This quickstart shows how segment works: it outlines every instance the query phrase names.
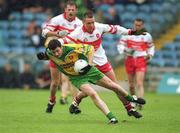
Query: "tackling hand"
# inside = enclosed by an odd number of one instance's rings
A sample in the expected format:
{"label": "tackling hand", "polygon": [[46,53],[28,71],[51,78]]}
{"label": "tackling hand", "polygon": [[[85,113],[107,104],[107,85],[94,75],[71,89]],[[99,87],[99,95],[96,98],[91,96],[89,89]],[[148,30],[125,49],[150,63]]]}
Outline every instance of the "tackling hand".
{"label": "tackling hand", "polygon": [[58,34],[60,37],[63,37],[69,34],[69,32],[65,30],[61,30],[63,31],[59,31]]}
{"label": "tackling hand", "polygon": [[80,75],[84,75],[85,74],[90,70],[92,66],[88,64],[86,67],[82,68],[79,72]]}
{"label": "tackling hand", "polygon": [[149,55],[145,56],[146,61],[148,62],[152,59],[152,55]]}
{"label": "tackling hand", "polygon": [[46,54],[44,52],[41,52],[37,53],[37,58],[40,60],[44,60],[48,59]]}

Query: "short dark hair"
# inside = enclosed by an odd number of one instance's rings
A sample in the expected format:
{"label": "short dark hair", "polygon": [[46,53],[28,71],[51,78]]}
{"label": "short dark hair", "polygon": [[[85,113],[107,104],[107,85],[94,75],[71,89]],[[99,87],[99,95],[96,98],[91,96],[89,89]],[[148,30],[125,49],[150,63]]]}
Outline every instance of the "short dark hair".
{"label": "short dark hair", "polygon": [[53,39],[49,42],[48,47],[50,50],[55,50],[57,47],[61,47],[61,43],[56,39]]}
{"label": "short dark hair", "polygon": [[140,18],[136,18],[135,21],[141,22],[144,23],[144,20]]}
{"label": "short dark hair", "polygon": [[77,6],[75,2],[71,0],[68,0],[65,4],[64,8],[68,7],[67,6],[67,5],[74,6],[77,8]]}
{"label": "short dark hair", "polygon": [[93,11],[88,10],[90,11],[85,12],[83,16],[83,19],[88,18],[93,18],[94,16]]}

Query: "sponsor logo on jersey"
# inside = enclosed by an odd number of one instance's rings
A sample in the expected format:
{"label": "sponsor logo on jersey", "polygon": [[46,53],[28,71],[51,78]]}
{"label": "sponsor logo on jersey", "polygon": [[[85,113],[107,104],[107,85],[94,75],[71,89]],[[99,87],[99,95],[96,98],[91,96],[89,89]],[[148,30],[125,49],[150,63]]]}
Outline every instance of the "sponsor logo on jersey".
{"label": "sponsor logo on jersey", "polygon": [[86,42],[89,40],[86,38],[85,37],[83,41]]}
{"label": "sponsor logo on jersey", "polygon": [[77,24],[74,24],[74,29],[77,28]]}

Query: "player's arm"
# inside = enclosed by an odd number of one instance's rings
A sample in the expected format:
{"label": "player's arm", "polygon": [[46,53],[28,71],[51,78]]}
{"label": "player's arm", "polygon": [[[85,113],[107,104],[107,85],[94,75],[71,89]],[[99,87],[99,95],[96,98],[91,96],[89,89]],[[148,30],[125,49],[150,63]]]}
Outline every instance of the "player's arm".
{"label": "player's arm", "polygon": [[78,32],[80,32],[77,27],[76,29],[66,36],[62,38],[60,38],[57,40],[61,42],[61,44],[70,44],[74,43],[75,44],[79,44],[77,40],[77,39],[81,33]]}
{"label": "player's arm", "polygon": [[117,30],[117,28],[113,25],[105,24],[99,23],[95,23],[99,29],[97,29],[103,32],[103,33],[107,33],[116,34]]}
{"label": "player's arm", "polygon": [[122,36],[117,46],[117,47],[119,54],[124,54],[125,55],[132,56],[135,51],[134,49],[130,48],[128,48],[127,43],[128,36]]}
{"label": "player's arm", "polygon": [[132,29],[128,29],[119,25],[118,25],[113,26],[117,29],[116,34],[121,35],[133,35],[136,31]]}
{"label": "player's arm", "polygon": [[102,33],[109,33],[113,34],[126,35],[132,35],[134,33],[132,29],[127,29],[121,26],[117,25],[111,25],[105,24],[97,23],[98,27],[104,32]]}
{"label": "player's arm", "polygon": [[92,65],[94,52],[94,47],[90,45],[84,44],[69,44],[67,45],[72,46],[73,45],[75,49],[76,52],[80,54],[79,58],[85,59],[84,58],[88,61],[90,65]]}
{"label": "player's arm", "polygon": [[55,17],[51,19],[42,30],[42,36],[46,38],[49,37],[56,37],[60,38],[66,36],[68,33],[68,31],[64,30],[59,31],[59,29],[57,32],[56,28],[58,27],[58,23],[59,19],[58,21],[57,17]]}
{"label": "player's arm", "polygon": [[45,45],[46,48],[48,44],[49,44],[50,40],[54,39],[58,39],[58,41],[62,44],[66,44],[77,43],[76,39],[75,39],[78,35],[79,34],[75,32],[77,31],[74,31],[72,32],[68,35],[60,38],[55,36],[48,37],[46,40],[44,45]]}
{"label": "player's arm", "polygon": [[[135,35],[136,34],[136,30],[132,29],[128,29],[119,25],[114,25],[115,30],[116,28],[116,33],[114,34],[123,35]],[[144,34],[144,33],[145,32],[141,33]]]}
{"label": "player's arm", "polygon": [[148,61],[151,60],[154,55],[155,51],[155,47],[152,39],[152,37],[148,32],[148,44],[147,42],[148,48],[147,53],[147,57],[146,57]]}
{"label": "player's arm", "polygon": [[56,37],[61,38],[67,35],[68,33],[68,31],[66,30],[62,30],[60,31],[55,31],[57,32],[52,31],[48,31],[46,35],[46,37]]}
{"label": "player's arm", "polygon": [[125,49],[127,44],[126,38],[123,36],[122,36],[117,45],[117,49],[119,53],[120,54],[124,54],[125,53]]}
{"label": "player's arm", "polygon": [[91,69],[93,60],[94,47],[90,45],[84,45],[83,48],[84,49],[78,52],[82,53],[85,57],[86,56],[88,61],[88,65],[81,69],[81,73],[79,74],[85,74]]}
{"label": "player's arm", "polygon": [[90,65],[92,66],[93,64],[93,59],[94,51],[94,47],[90,45],[88,45],[88,49],[90,50],[87,51],[87,55],[89,64]]}
{"label": "player's arm", "polygon": [[40,52],[36,54],[37,58],[40,60],[49,60],[49,58],[46,52],[47,51],[43,52]]}

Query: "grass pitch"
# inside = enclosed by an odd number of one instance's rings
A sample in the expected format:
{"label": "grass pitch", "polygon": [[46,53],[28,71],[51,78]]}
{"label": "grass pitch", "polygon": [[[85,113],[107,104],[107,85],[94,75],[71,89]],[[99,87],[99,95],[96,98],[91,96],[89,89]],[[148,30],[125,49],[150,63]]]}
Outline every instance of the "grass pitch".
{"label": "grass pitch", "polygon": [[[19,90],[10,90],[0,89],[0,133],[180,133],[180,95],[170,95],[148,94],[147,93],[145,97],[147,102],[144,109],[140,112],[143,114],[143,118],[137,119],[127,116],[126,112],[122,105],[118,100],[114,93],[107,92],[103,92],[99,93],[102,99],[106,102],[110,109],[116,116],[119,120],[119,123],[115,125],[108,125],[106,117],[98,110],[89,98],[84,99],[80,106],[82,113],[79,115],[73,115],[69,114],[68,109],[69,105],[60,105],[58,102],[58,98],[56,105],[52,114],[45,113],[45,110],[49,95],[49,91],[41,90],[33,90],[29,91]],[[71,97],[67,100],[71,101]]]}

